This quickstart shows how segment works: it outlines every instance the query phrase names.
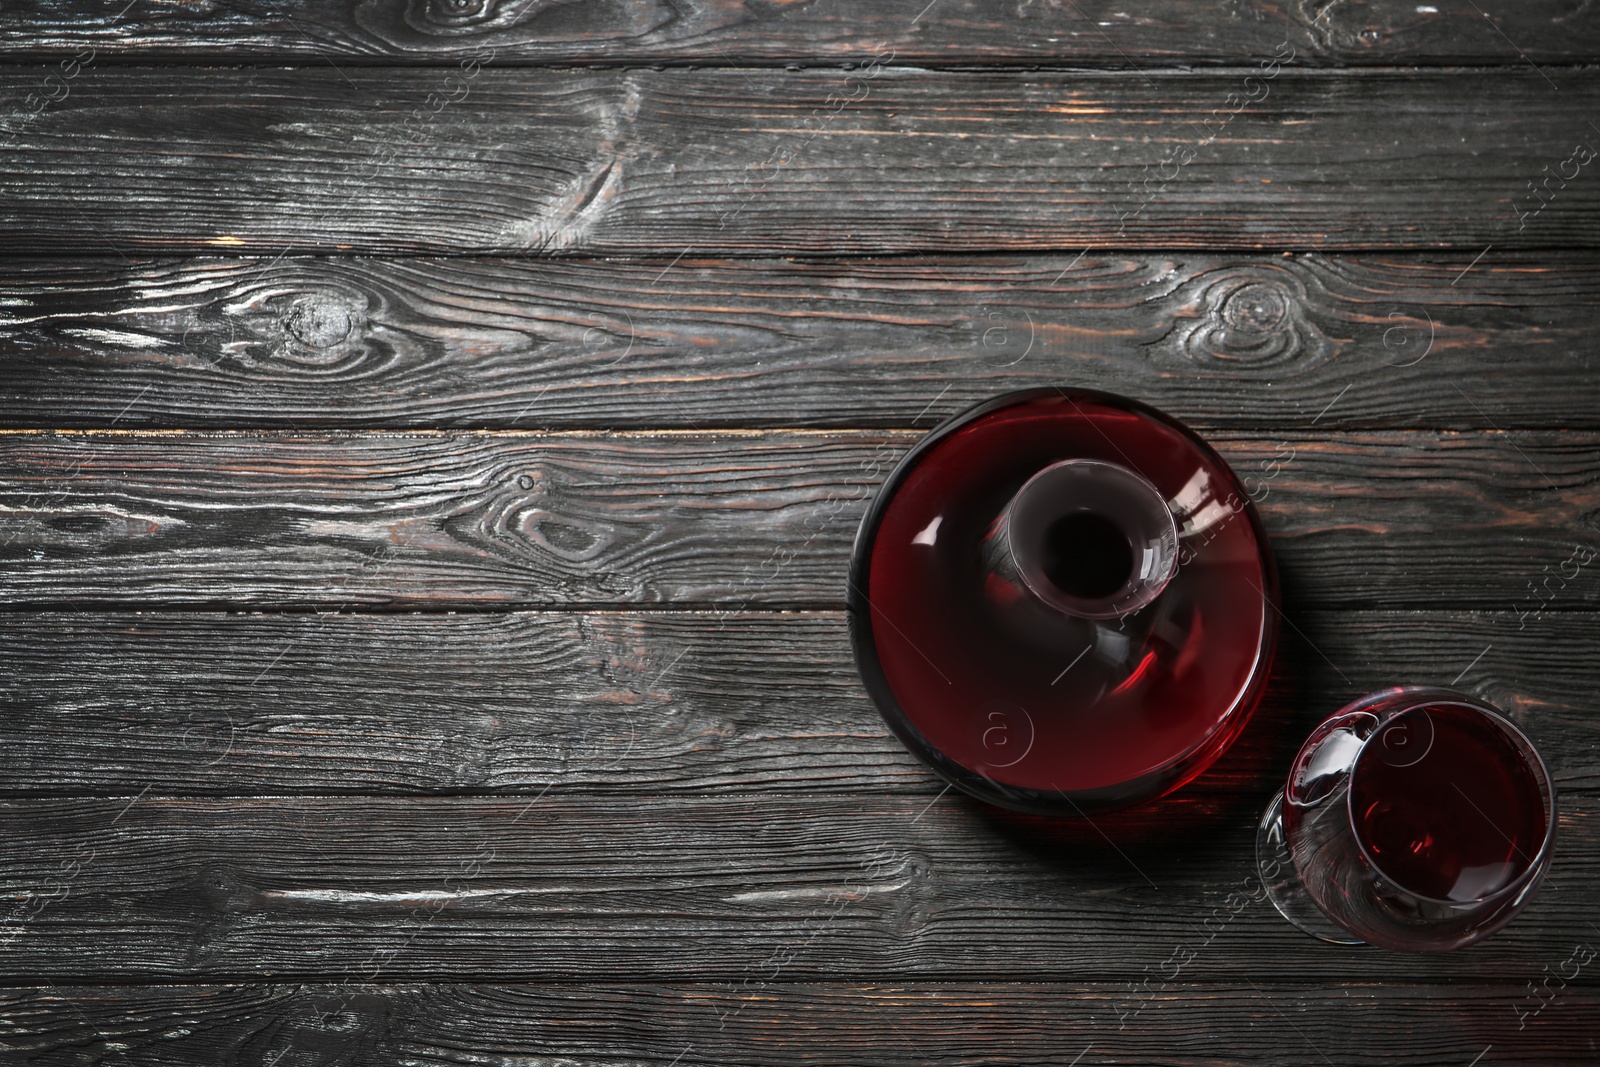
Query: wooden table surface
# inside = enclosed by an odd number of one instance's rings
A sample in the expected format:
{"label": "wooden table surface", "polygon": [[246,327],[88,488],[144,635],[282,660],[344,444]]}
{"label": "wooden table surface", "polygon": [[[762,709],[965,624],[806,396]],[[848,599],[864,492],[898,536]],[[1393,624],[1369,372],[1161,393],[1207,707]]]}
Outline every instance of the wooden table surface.
{"label": "wooden table surface", "polygon": [[[206,2],[18,0],[0,9],[0,1064],[58,1065],[681,1067],[740,1065],[1559,1065],[1600,1063],[1600,361],[1600,16],[1584,3],[1019,0],[605,0],[222,0]],[[942,419],[1000,391],[1077,384],[1136,396],[1188,421],[1248,477],[1283,570],[1285,643],[1269,698],[1238,748],[1177,802],[1095,828],[997,816],[947,789],[892,739],[857,680],[841,607],[854,527],[889,464]],[[1354,695],[1396,682],[1454,684],[1503,707],[1539,744],[1557,778],[1562,812],[1556,863],[1535,904],[1499,937],[1454,955],[1414,956],[1323,945],[1282,922],[1253,881],[1253,823],[1300,737]]]}

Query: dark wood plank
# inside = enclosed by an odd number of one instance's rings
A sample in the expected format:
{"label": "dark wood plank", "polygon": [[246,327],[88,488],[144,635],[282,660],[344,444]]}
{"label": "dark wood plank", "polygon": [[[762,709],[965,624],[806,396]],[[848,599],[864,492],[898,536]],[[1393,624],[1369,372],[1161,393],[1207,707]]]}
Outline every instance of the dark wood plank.
{"label": "dark wood plank", "polygon": [[1374,978],[1498,983],[1566,957],[1576,939],[1593,939],[1592,885],[1600,872],[1600,796],[1563,793],[1557,858],[1539,895],[1517,922],[1467,954],[1406,956],[1338,951],[1288,925],[1266,900],[1242,905],[1236,895],[1254,888],[1254,811],[1203,831],[1186,819],[1181,839],[1146,848],[1064,843],[990,819],[962,797],[832,797],[811,792],[723,798],[569,797],[553,791],[541,797],[173,799],[147,794],[120,798],[0,801],[0,895],[10,906],[0,919],[0,978],[6,981],[184,979],[583,980],[739,980],[775,952],[786,953],[785,980],[1025,979],[1055,981],[1140,981],[1179,947],[1207,937],[1206,918],[1223,907],[1218,933],[1184,970],[1184,980],[1368,981]]}
{"label": "dark wood plank", "polygon": [[661,262],[199,258],[195,260],[0,260],[0,425],[18,427],[352,427],[483,428],[922,427],[1008,389],[1068,383],[1139,395],[1204,429],[1291,426],[1600,429],[1600,366],[1589,352],[1600,325],[1600,258],[1592,253],[1494,253],[1381,257],[1158,255],[810,262],[682,259],[664,274]]}
{"label": "dark wood plank", "polygon": [[[749,984],[383,985],[379,984],[37,987],[0,992],[0,1037],[18,1064],[158,1063],[166,1067],[285,1063],[311,1067],[351,1064],[559,1063],[576,1067],[763,1065],[798,1067],[819,1062],[909,1065],[1069,1064],[1192,1067],[1335,1063],[1345,1067],[1432,1067],[1467,1064],[1492,1045],[1492,1064],[1592,1065],[1600,999],[1587,973],[1569,984],[1551,977],[1558,997],[1532,1016],[1533,995],[1517,979],[1543,980],[1537,968],[1519,968],[1492,985],[1250,983],[1195,985],[1142,999],[1121,985],[1055,982],[1047,984],[799,984],[767,982],[768,967]],[[1591,934],[1576,959],[1598,940]]]}
{"label": "dark wood plank", "polygon": [[[935,796],[943,786],[890,735],[857,680],[842,613],[595,613],[408,615],[15,614],[0,616],[1,795],[133,795],[147,787],[164,794],[499,793],[706,795],[812,789]],[[1510,713],[1540,745],[1560,789],[1600,789],[1600,721],[1594,716],[1591,651],[1600,641],[1600,615],[1578,612],[1522,620],[1512,613],[1296,612],[1286,633],[1281,667],[1240,752],[1189,788],[1220,797],[1267,790],[1287,765],[1289,750],[1317,721],[1354,696],[1398,682],[1466,687]]]}
{"label": "dark wood plank", "polygon": [[[0,219],[11,253],[255,252],[648,253],[670,259],[689,250],[743,254],[1035,250],[1075,252],[1087,246],[1233,249],[1548,248],[1600,243],[1600,182],[1586,179],[1574,146],[1596,135],[1581,117],[1600,106],[1600,73],[1509,71],[1466,77],[1431,71],[1344,73],[1284,70],[1265,81],[1246,72],[957,74],[911,70],[609,72],[484,70],[456,89],[395,69],[187,70],[105,68],[71,80],[65,98],[12,122],[11,148],[0,161]],[[44,70],[0,70],[0,98],[38,96]],[[1527,187],[1551,167],[1547,206]]]}
{"label": "dark wood plank", "polygon": [[1489,23],[1470,7],[1417,5],[1413,0],[1373,0],[1359,5],[1251,0],[1222,7],[1199,0],[1159,0],[1131,8],[1089,0],[998,5],[971,0],[865,0],[852,4],[768,4],[739,0],[664,0],[635,4],[508,3],[386,0],[287,0],[269,5],[183,6],[113,4],[89,13],[67,0],[18,0],[0,12],[0,55],[30,57],[89,46],[108,58],[323,63],[446,62],[492,48],[499,62],[697,62],[715,64],[857,60],[891,48],[903,62],[1126,64],[1130,62],[1230,62],[1271,53],[1287,40],[1301,62],[1353,64],[1436,62],[1504,64],[1587,61],[1600,57],[1600,27],[1584,5],[1542,2],[1495,6]]}
{"label": "dark wood plank", "polygon": [[[577,605],[842,606],[847,553],[865,504],[916,433],[733,430],[715,433],[428,433],[297,436],[254,433],[112,433],[0,433],[0,605],[460,608]],[[1596,538],[1600,442],[1593,433],[1316,432],[1276,436],[1217,434],[1212,442],[1245,475],[1261,507],[1294,602],[1305,607],[1473,607],[1504,611],[1600,607],[1600,587],[1576,556]]]}

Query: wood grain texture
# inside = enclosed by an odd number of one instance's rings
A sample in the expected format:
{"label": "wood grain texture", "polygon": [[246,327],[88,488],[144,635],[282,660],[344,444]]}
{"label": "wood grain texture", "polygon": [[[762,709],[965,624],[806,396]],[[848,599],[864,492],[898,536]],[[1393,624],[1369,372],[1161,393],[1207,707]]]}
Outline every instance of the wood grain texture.
{"label": "wood grain texture", "polygon": [[1351,5],[1302,0],[1284,4],[1255,0],[1221,6],[1196,0],[1164,0],[1128,5],[1095,0],[1027,0],[1011,6],[968,0],[864,0],[847,6],[816,2],[770,4],[740,0],[653,0],[641,3],[504,2],[500,0],[355,0],[205,5],[114,5],[91,13],[66,0],[9,2],[0,17],[0,55],[32,57],[89,46],[113,58],[309,63],[445,62],[488,46],[502,63],[585,63],[696,62],[711,64],[850,61],[890,47],[903,62],[977,64],[1069,62],[1120,67],[1132,62],[1223,63],[1270,52],[1287,39],[1307,61],[1321,64],[1458,63],[1505,64],[1590,61],[1600,56],[1600,27],[1588,6],[1568,0],[1492,6],[1492,25],[1470,7],[1417,5],[1409,0],[1377,0]]}
{"label": "wood grain texture", "polygon": [[[891,736],[857,680],[842,613],[561,613],[466,615],[11,614],[0,617],[0,749],[7,753],[0,786],[3,796],[160,794],[539,793],[675,796],[813,790],[935,796],[944,786]],[[1522,620],[1510,613],[1295,612],[1273,683],[1238,752],[1185,791],[1213,799],[1264,794],[1282,773],[1294,744],[1327,714],[1357,696],[1396,683],[1457,685],[1506,710],[1541,747],[1559,789],[1600,790],[1600,723],[1594,715],[1590,659],[1600,636],[1600,616],[1583,611]]]}
{"label": "wood grain texture", "polygon": [[[849,547],[868,500],[917,433],[730,431],[720,433],[283,435],[256,433],[0,433],[0,606],[72,605],[478,609],[570,605],[841,607]],[[1503,611],[1570,610],[1600,606],[1600,586],[1574,557],[1600,533],[1600,440],[1588,432],[1397,432],[1214,435],[1211,442],[1240,472],[1261,508],[1292,602],[1304,607],[1473,607]]]}
{"label": "wood grain texture", "polygon": [[[769,1064],[1567,1065],[1600,1058],[1600,997],[1592,964],[1543,1002],[1555,969],[1600,942],[1600,727],[1592,703],[1600,585],[1578,555],[1600,545],[1600,395],[1592,353],[1597,285],[1600,21],[1585,0],[1438,7],[1388,0],[1095,1],[367,0],[90,5],[21,0],[0,9],[0,751],[0,1062],[53,1067],[679,1067]],[[1282,560],[1287,626],[1268,701],[1238,746],[1185,791],[1143,810],[1066,823],[994,812],[950,792],[886,733],[851,664],[839,599],[851,533],[887,467],[936,420],[1002,390],[1060,382],[1139,395],[1195,423],[1251,480]],[[1506,708],[1545,751],[1561,792],[1554,873],[1528,912],[1488,944],[1438,958],[1349,951],[1303,938],[1258,897],[1252,823],[1309,724],[1353,695],[1396,682],[1454,683]]]}
{"label": "wood grain texture", "polygon": [[1596,135],[1581,117],[1600,106],[1600,72],[1489,72],[1470,78],[1430,71],[1343,73],[1285,70],[1264,81],[1256,68],[1214,73],[948,73],[911,70],[618,72],[479,70],[475,77],[387,69],[183,70],[104,67],[47,89],[47,70],[0,70],[0,99],[65,98],[9,120],[11,150],[0,160],[0,219],[11,253],[126,255],[157,251],[644,254],[723,253],[746,255],[1029,250],[1076,252],[1090,246],[1224,249],[1563,248],[1600,241],[1600,181],[1586,179],[1574,146]]}
{"label": "wood grain texture", "polygon": [[[1138,981],[1181,945],[1208,942],[1183,969],[1183,983],[1236,980],[1366,981],[1374,974],[1372,954],[1339,952],[1289,926],[1266,900],[1255,900],[1254,817],[1237,818],[1206,829],[1190,818],[1184,838],[1149,847],[1064,842],[992,819],[963,797],[834,797],[810,792],[712,798],[572,797],[554,791],[529,798],[360,798],[174,799],[148,794],[100,799],[0,801],[0,900],[0,979],[14,985],[61,979],[384,980],[741,980],[781,957],[785,979]],[[1600,797],[1568,791],[1561,798],[1558,854],[1537,898],[1514,924],[1467,954],[1382,956],[1383,979],[1498,983],[1566,958],[1575,940],[1593,940],[1592,885],[1600,870]]]}
{"label": "wood grain texture", "polygon": [[1198,1067],[1333,1063],[1346,1067],[1429,1067],[1463,1065],[1492,1045],[1495,1064],[1577,1067],[1594,1063],[1600,999],[1586,977],[1569,985],[1551,1005],[1517,1029],[1530,994],[1509,974],[1501,983],[1470,987],[1420,984],[1265,985],[1240,980],[1192,987],[1181,1007],[1168,996],[1141,1003],[1125,986],[1062,982],[1006,985],[901,983],[862,985],[835,983],[545,985],[287,984],[126,987],[40,987],[0,992],[1,1034],[14,1064],[64,1067],[132,1063],[180,1067],[266,1067],[278,1060],[296,1067],[555,1063],[577,1067],[681,1067],[798,1067],[819,1062],[895,1065],[1063,1065],[1079,1054],[1083,1065]]}
{"label": "wood grain texture", "polygon": [[1071,383],[1142,397],[1206,431],[1222,427],[1600,429],[1600,366],[1591,341],[1600,330],[1600,258],[1593,253],[1491,253],[1474,264],[1474,255],[1341,256],[1089,255],[817,262],[683,258],[665,272],[660,262],[195,258],[146,262],[0,259],[0,425],[16,427],[217,428],[520,428],[925,427],[1005,390]]}

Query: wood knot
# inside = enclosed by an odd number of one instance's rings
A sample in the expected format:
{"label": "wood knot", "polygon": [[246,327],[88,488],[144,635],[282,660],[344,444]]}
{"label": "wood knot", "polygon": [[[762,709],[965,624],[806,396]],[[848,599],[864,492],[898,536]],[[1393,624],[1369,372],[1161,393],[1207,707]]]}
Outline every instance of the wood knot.
{"label": "wood knot", "polygon": [[1300,278],[1288,269],[1274,266],[1226,267],[1200,274],[1190,282],[1177,311],[1174,327],[1163,341],[1175,343],[1179,354],[1186,362],[1276,373],[1292,362],[1305,365],[1319,363],[1333,353],[1334,347],[1307,314],[1309,300]]}
{"label": "wood knot", "polygon": [[[489,30],[506,31],[506,36],[493,38],[508,43],[588,40],[599,45],[612,37],[630,41],[685,17],[673,0],[623,4],[579,3],[568,0],[519,0],[503,3],[496,0],[406,0],[402,20],[405,35],[399,41],[412,48],[430,38],[461,39],[482,43],[492,58],[495,50],[487,44]],[[369,30],[394,41],[394,17],[391,0],[363,0],[357,7],[357,19]],[[719,27],[708,19],[716,13],[697,6],[696,32],[710,32]]]}
{"label": "wood knot", "polygon": [[272,375],[314,375],[321,379],[375,373],[395,357],[395,346],[385,340],[385,325],[392,312],[382,291],[369,292],[312,267],[299,277],[283,277],[304,268],[287,265],[275,269],[271,277],[249,279],[246,288],[229,295],[227,307],[230,317],[224,350],[239,371],[253,368]]}
{"label": "wood knot", "polygon": [[485,21],[493,17],[494,11],[494,0],[427,0],[424,10],[424,18],[428,23],[444,26],[457,26]]}
{"label": "wood knot", "polygon": [[352,1063],[390,1060],[379,1048],[390,1028],[390,1005],[386,998],[369,992],[317,991],[298,997],[285,1007],[278,1019],[252,1036],[235,1061],[258,1067],[345,1067]]}
{"label": "wood knot", "polygon": [[541,508],[529,508],[521,512],[515,525],[518,531],[525,540],[553,556],[570,563],[586,563],[601,555],[610,545],[613,539],[610,530],[604,525],[572,516],[559,515]]}
{"label": "wood knot", "polygon": [[353,329],[355,317],[354,310],[339,301],[320,296],[306,296],[294,302],[286,313],[284,323],[286,332],[307,348],[320,351],[342,343],[349,337]]}
{"label": "wood knot", "polygon": [[184,525],[183,520],[156,513],[130,511],[110,504],[59,500],[65,494],[58,491],[55,499],[27,498],[16,505],[0,503],[0,529],[4,544],[19,548],[37,548],[56,556],[86,552],[104,552],[161,534],[168,529]]}
{"label": "wood knot", "polygon": [[1276,332],[1288,317],[1288,301],[1281,288],[1261,283],[1251,283],[1236,290],[1225,299],[1222,309],[1222,317],[1230,329],[1246,334],[1266,335]]}
{"label": "wood knot", "polygon": [[214,910],[225,914],[238,913],[252,910],[260,903],[260,893],[238,872],[228,867],[219,866],[209,868],[201,873],[198,887],[200,894]]}

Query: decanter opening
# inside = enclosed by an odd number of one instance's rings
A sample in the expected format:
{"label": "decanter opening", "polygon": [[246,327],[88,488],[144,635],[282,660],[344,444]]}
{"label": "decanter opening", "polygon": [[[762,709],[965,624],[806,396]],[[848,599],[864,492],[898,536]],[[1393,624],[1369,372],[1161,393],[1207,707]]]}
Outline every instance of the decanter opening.
{"label": "decanter opening", "polygon": [[1047,580],[1066,595],[1080,599],[1104,599],[1122,588],[1133,575],[1133,548],[1125,532],[1115,523],[1101,515],[1087,511],[1074,511],[1055,520],[1044,530],[1041,567]]}
{"label": "decanter opening", "polygon": [[995,567],[1003,573],[1014,569],[1023,586],[1048,606],[1074,617],[1097,620],[1115,619],[1146,606],[1160,594],[1176,571],[1178,532],[1170,507],[1155,486],[1140,474],[1118,464],[1092,459],[1071,459],[1052,464],[1031,477],[1014,496],[991,530]]}

